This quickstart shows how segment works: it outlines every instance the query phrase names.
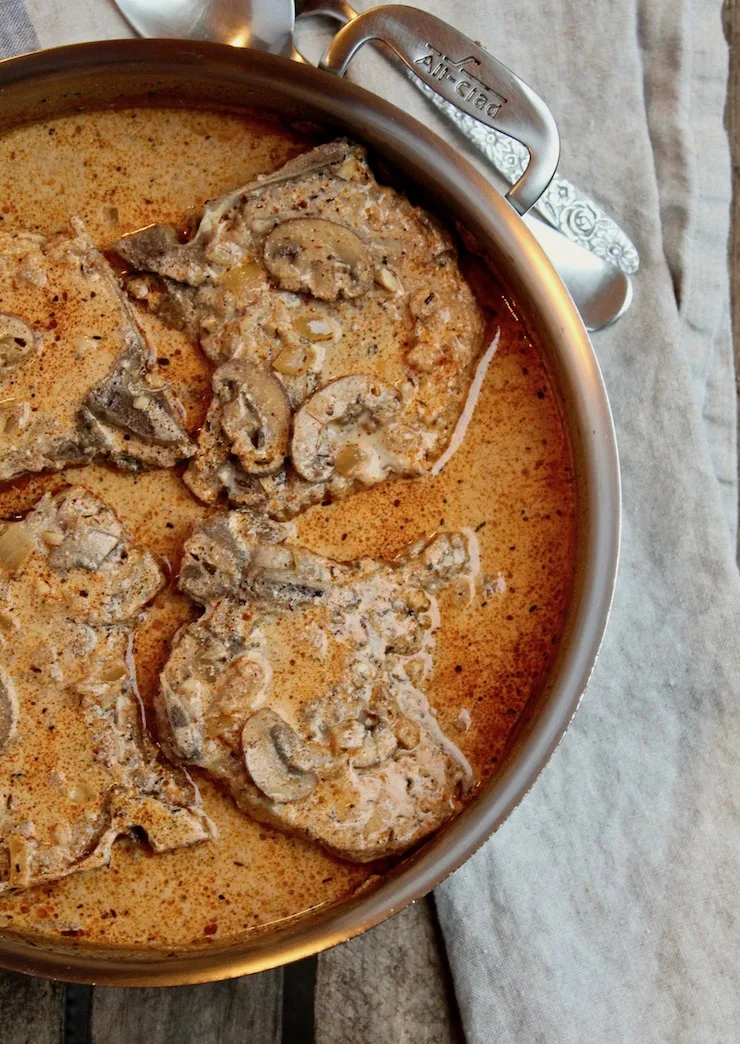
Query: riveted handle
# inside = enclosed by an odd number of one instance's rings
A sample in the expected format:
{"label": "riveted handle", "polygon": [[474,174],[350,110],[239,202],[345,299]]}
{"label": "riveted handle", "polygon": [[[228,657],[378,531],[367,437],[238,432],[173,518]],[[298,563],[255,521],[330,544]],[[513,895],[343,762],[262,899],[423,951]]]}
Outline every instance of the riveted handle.
{"label": "riveted handle", "polygon": [[425,84],[464,113],[522,143],[529,152],[529,163],[506,197],[519,214],[525,214],[545,191],[555,172],[559,157],[559,136],[553,116],[541,98],[523,81],[481,47],[437,17],[412,7],[389,5],[368,10],[343,26],[334,37],[320,63],[321,68],[339,76],[344,75],[350,60],[365,43],[375,40],[385,43]]}

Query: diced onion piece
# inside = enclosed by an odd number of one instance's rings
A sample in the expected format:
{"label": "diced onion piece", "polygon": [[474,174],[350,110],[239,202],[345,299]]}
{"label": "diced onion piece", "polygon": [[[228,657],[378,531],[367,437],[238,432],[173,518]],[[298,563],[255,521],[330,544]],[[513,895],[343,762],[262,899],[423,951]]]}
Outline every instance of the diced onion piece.
{"label": "diced onion piece", "polygon": [[27,533],[23,522],[9,523],[0,535],[0,563],[9,574],[14,575],[20,570],[34,550],[34,543]]}
{"label": "diced onion piece", "polygon": [[83,781],[72,785],[68,792],[69,801],[79,804],[87,804],[95,795],[95,791],[90,785]]}
{"label": "diced onion piece", "polygon": [[314,369],[318,358],[318,352],[312,345],[299,344],[295,345],[286,345],[272,362],[272,366],[275,371],[285,376],[294,376],[302,374]]}
{"label": "diced onion piece", "polygon": [[99,681],[108,682],[118,681],[127,677],[128,672],[124,664],[114,664],[107,667],[99,674]]}
{"label": "diced onion piece", "polygon": [[0,635],[10,635],[17,630],[19,625],[14,617],[5,611],[0,610]]}
{"label": "diced onion piece", "polygon": [[366,461],[367,455],[360,445],[355,443],[351,443],[341,448],[336,456],[334,466],[336,471],[340,474],[346,477],[352,476]]}
{"label": "diced onion piece", "polygon": [[318,342],[322,341],[333,340],[335,336],[335,329],[331,322],[322,316],[312,315],[298,316],[293,322],[293,328],[298,335],[312,342]]}
{"label": "diced onion piece", "polygon": [[241,292],[259,282],[262,277],[264,270],[259,262],[246,260],[228,270],[219,278],[219,283],[235,293]]}
{"label": "diced onion piece", "polygon": [[98,341],[91,336],[81,335],[76,338],[74,342],[76,352],[76,356],[79,360],[89,353],[99,348]]}
{"label": "diced onion piece", "polygon": [[343,180],[347,181],[359,179],[362,172],[362,168],[354,155],[349,155],[336,170],[336,175]]}
{"label": "diced onion piece", "polygon": [[48,530],[47,531],[43,531],[41,535],[44,543],[51,547],[56,547],[61,545],[64,541],[65,537],[61,532]]}
{"label": "diced onion piece", "polygon": [[400,281],[392,271],[384,266],[380,266],[375,273],[375,281],[391,293],[398,293],[402,288]]}

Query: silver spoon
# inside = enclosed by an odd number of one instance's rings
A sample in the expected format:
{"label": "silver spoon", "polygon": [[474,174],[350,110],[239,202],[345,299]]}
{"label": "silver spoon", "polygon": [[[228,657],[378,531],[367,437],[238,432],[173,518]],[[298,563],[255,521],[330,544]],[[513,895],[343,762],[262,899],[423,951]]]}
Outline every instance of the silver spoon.
{"label": "silver spoon", "polygon": [[[305,61],[294,46],[295,0],[115,0],[120,11],[135,31],[142,36],[184,39],[206,39],[236,46],[249,47]],[[593,332],[612,324],[626,312],[632,302],[632,285],[628,276],[572,241],[532,214],[523,219],[544,250],[568,289],[587,329]],[[343,21],[351,20],[356,13],[341,0],[303,0],[301,14],[325,14]]]}
{"label": "silver spoon", "polygon": [[261,50],[290,57],[294,56],[293,38],[295,18],[295,6],[293,0],[115,0],[120,11],[135,31],[143,37],[205,40]]}

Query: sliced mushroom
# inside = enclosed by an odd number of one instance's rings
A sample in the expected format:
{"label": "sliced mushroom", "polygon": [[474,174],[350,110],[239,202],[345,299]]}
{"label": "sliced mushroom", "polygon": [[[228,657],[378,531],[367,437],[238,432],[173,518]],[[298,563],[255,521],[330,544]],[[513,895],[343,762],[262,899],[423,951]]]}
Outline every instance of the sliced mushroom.
{"label": "sliced mushroom", "polygon": [[19,711],[17,698],[11,679],[0,671],[0,754],[12,738],[16,732]]}
{"label": "sliced mushroom", "polygon": [[291,412],[288,397],[281,382],[269,371],[244,358],[239,358],[228,362],[219,367],[213,376],[213,389],[221,404],[220,421],[221,427],[231,443],[231,450],[249,475],[271,475],[282,467],[288,448]]}
{"label": "sliced mushroom", "polygon": [[0,313],[0,381],[16,371],[36,349],[36,338],[30,327],[22,320],[16,316]]}
{"label": "sliced mushroom", "polygon": [[341,297],[356,298],[367,292],[374,280],[374,273],[368,248],[358,236],[349,229],[334,222],[322,219],[301,218],[288,220],[280,224],[267,236],[264,246],[264,264],[283,289],[295,292],[306,292],[321,300],[334,301]]}
{"label": "sliced mushroom", "polygon": [[242,745],[246,766],[255,785],[270,799],[279,803],[298,801],[308,796],[318,786],[318,775],[308,765],[299,736],[277,713],[268,708],[264,708],[249,717],[242,731]]}
{"label": "sliced mushroom", "polygon": [[[362,463],[362,435],[374,432],[398,411],[401,397],[394,388],[366,375],[351,375],[334,380],[321,389],[299,409],[295,416],[290,458],[301,476],[311,482],[329,481],[334,471],[338,456],[343,447],[353,444],[357,446],[358,465]],[[344,454],[340,461],[344,474],[352,474],[350,470]]]}

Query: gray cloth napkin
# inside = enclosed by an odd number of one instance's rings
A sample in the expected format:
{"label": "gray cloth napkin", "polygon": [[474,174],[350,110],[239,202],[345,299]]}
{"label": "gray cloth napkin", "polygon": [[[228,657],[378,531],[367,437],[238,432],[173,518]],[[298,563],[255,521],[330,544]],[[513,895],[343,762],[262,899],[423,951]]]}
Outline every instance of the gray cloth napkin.
{"label": "gray cloth napkin", "polygon": [[[448,19],[521,74],[548,100],[558,120],[564,145],[561,169],[609,209],[636,240],[642,259],[633,309],[617,326],[594,337],[617,421],[624,485],[624,535],[620,579],[609,631],[588,695],[561,746],[522,806],[475,857],[437,890],[436,898],[467,1038],[476,1044],[729,1043],[740,1039],[740,967],[738,941],[740,858],[740,643],[740,583],[734,557],[737,510],[735,406],[726,255],[730,190],[728,148],[722,124],[727,68],[720,0],[429,0],[423,6]],[[125,25],[106,0],[27,0],[4,0],[0,47],[12,51],[82,39],[128,35]],[[417,92],[366,49],[352,65],[352,78],[396,102],[450,139],[452,132]]]}

